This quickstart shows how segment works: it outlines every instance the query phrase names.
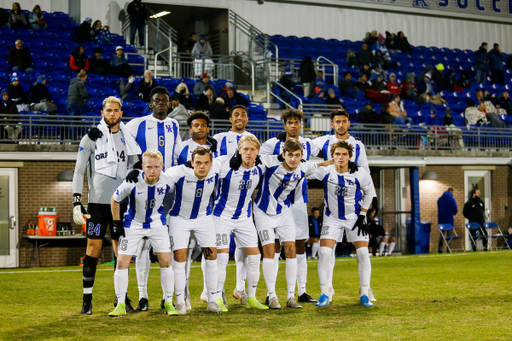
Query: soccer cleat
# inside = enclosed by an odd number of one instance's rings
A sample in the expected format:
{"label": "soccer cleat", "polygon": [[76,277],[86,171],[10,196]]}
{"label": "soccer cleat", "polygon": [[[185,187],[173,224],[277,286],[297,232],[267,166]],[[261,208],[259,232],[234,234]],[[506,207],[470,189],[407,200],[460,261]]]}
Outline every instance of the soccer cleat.
{"label": "soccer cleat", "polygon": [[208,296],[207,292],[203,291],[200,296],[200,300],[206,303],[208,303]]}
{"label": "soccer cleat", "polygon": [[224,311],[218,306],[219,305],[215,302],[209,302],[207,306],[206,311],[209,312],[220,314]]}
{"label": "soccer cleat", "polygon": [[365,306],[366,307],[372,307],[373,305],[370,300],[368,296],[366,295],[362,295],[360,298],[361,305]]}
{"label": "soccer cleat", "polygon": [[326,294],[322,294],[319,298],[316,304],[316,306],[318,306],[322,307],[328,305],[330,303],[330,299]]}
{"label": "soccer cleat", "polygon": [[187,311],[185,304],[181,303],[180,303],[178,304],[177,304],[175,308],[177,312],[181,315],[185,315],[186,313],[186,309]]}
{"label": "soccer cleat", "polygon": [[127,295],[126,294],[125,301],[125,308],[127,313],[131,313],[135,312],[135,310],[132,305],[132,301],[129,299]]}
{"label": "soccer cleat", "polygon": [[190,310],[192,309],[191,307],[191,303],[190,296],[188,293],[185,297],[185,304],[186,310]]}
{"label": "soccer cleat", "polygon": [[233,292],[233,297],[238,300],[240,300],[240,301],[242,305],[246,305],[247,301],[247,295],[245,292],[245,290],[239,291],[235,288]]}
{"label": "soccer cleat", "polygon": [[90,299],[86,299],[84,298],[82,307],[81,312],[81,314],[88,315],[92,315],[92,300]]}
{"label": "soccer cleat", "polygon": [[139,301],[137,308],[136,307],[135,312],[147,312],[148,310],[148,299],[146,298],[141,298]]}
{"label": "soccer cleat", "polygon": [[126,315],[126,304],[124,303],[118,303],[114,309],[114,310],[109,313],[108,315],[112,317],[117,317]]}
{"label": "soccer cleat", "polygon": [[216,302],[218,306],[222,311],[223,312],[228,312],[228,310],[225,306],[223,302],[223,300],[224,299],[220,298],[216,300]]}
{"label": "soccer cleat", "polygon": [[164,303],[165,309],[165,314],[169,316],[173,316],[180,315],[180,314],[175,308],[172,303],[173,302],[166,302]]}
{"label": "soccer cleat", "polygon": [[303,307],[299,304],[296,301],[294,297],[289,297],[287,301],[287,307],[289,308],[298,309],[302,309]]}
{"label": "soccer cleat", "polygon": [[254,309],[265,310],[269,309],[269,307],[260,303],[255,297],[248,297],[247,300],[246,304],[246,308],[250,309]]}
{"label": "soccer cleat", "polygon": [[265,301],[264,304],[265,305],[267,305],[268,307],[269,303],[269,296],[267,296]]}
{"label": "soccer cleat", "polygon": [[307,303],[315,303],[318,301],[313,299],[312,299],[310,295],[308,295],[305,291],[303,294],[298,297],[298,302]]}
{"label": "soccer cleat", "polygon": [[278,301],[277,297],[273,297],[273,298],[269,300],[269,302],[268,306],[270,309],[274,309],[278,310],[281,309],[281,306]]}
{"label": "soccer cleat", "polygon": [[162,298],[161,303],[160,305],[161,309],[165,309],[165,300],[163,299]]}

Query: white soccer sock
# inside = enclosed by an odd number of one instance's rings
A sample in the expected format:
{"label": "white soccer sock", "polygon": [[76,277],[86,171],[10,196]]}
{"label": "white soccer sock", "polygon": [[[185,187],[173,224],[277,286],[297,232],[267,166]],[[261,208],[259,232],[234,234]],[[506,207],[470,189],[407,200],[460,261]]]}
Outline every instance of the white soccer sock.
{"label": "white soccer sock", "polygon": [[256,255],[247,255],[247,271],[248,293],[248,297],[255,297],[256,291],[260,276],[260,254]]}
{"label": "white soccer sock", "polygon": [[295,296],[295,287],[297,279],[297,259],[295,258],[287,258],[286,261],[286,268],[285,270],[287,286],[288,291],[287,295],[287,299],[296,297]]}
{"label": "white soccer sock", "polygon": [[275,275],[274,273],[275,280],[276,282],[277,278],[279,269],[279,263],[280,253],[275,253],[274,260],[274,265]]}
{"label": "white soccer sock", "polygon": [[206,259],[204,255],[204,253],[202,253],[201,264],[201,268],[203,275],[203,293],[207,293],[208,291],[208,289],[206,277]]}
{"label": "white soccer sock", "polygon": [[389,243],[388,255],[391,256],[395,247],[396,243],[394,242],[390,242],[392,243]]}
{"label": "white soccer sock", "polygon": [[115,292],[117,297],[118,303],[125,303],[125,299],[128,287],[129,278],[128,277],[128,269],[116,269],[114,275],[114,282]]}
{"label": "white soccer sock", "polygon": [[333,268],[331,265],[331,259],[332,259],[331,255],[333,251],[330,247],[322,246],[319,251],[318,272],[319,282],[322,294],[329,295],[328,288],[332,283],[329,281],[332,277],[331,272]]}
{"label": "white soccer sock", "polygon": [[136,260],[136,272],[137,280],[139,295],[139,300],[143,298],[148,298],[147,287],[148,280],[151,261],[150,263],[150,252],[149,252],[151,244],[148,240],[141,240],[141,246],[140,253]]}
{"label": "white soccer sock", "polygon": [[[329,263],[331,270],[331,272],[329,272],[328,283],[328,284],[332,286],[333,276],[335,265],[335,261],[336,255],[335,257],[336,243],[333,249],[331,249],[331,253],[329,259]],[[321,248],[323,247],[320,247],[320,251],[319,251],[321,254]]]}
{"label": "white soccer sock", "polygon": [[174,282],[177,304],[181,304],[180,303],[184,304],[185,302],[184,292],[186,283],[185,266],[185,262],[177,262],[175,261],[173,265],[174,269]]}
{"label": "white soccer sock", "polygon": [[275,271],[274,266],[275,262],[274,259],[268,258],[263,258],[262,267],[264,277],[267,289],[267,293],[269,298],[269,300],[276,296],[275,287],[276,280],[275,279]]}
{"label": "white soccer sock", "polygon": [[217,298],[221,298],[221,291],[217,291],[218,281],[218,266],[217,259],[213,260],[205,260],[206,266],[206,272],[205,274],[208,291],[208,302],[215,302]]}
{"label": "white soccer sock", "polygon": [[360,295],[368,295],[369,285],[370,287],[371,266],[369,254],[368,247],[361,247],[356,250],[358,263],[358,270],[361,288]]}
{"label": "white soccer sock", "polygon": [[320,244],[318,243],[314,243],[312,244],[312,248],[311,257],[313,258],[318,257],[318,255]]}
{"label": "white soccer sock", "polygon": [[382,256],[383,255],[385,250],[386,242],[380,242],[379,249],[379,256]]}
{"label": "white soccer sock", "polygon": [[[191,237],[189,241],[189,243],[187,251],[187,257],[185,270],[186,280],[185,295],[188,296],[190,295],[189,284],[190,273],[192,260],[192,256],[196,243],[196,239]],[[173,256],[173,253],[171,253],[171,256]]]}
{"label": "white soccer sock", "polygon": [[221,293],[224,289],[224,287],[226,279],[226,269],[229,259],[229,253],[218,253],[217,255],[218,271],[218,284],[217,288]]}
{"label": "white soccer sock", "polygon": [[245,289],[245,281],[247,276],[246,261],[247,254],[246,254],[245,250],[240,248],[236,247],[234,255],[234,258],[236,266],[236,289],[239,291],[244,291]]}
{"label": "white soccer sock", "polygon": [[307,258],[305,253],[303,254],[298,254],[296,255],[297,263],[297,282],[298,294],[299,296],[305,293],[306,292],[307,272]]}
{"label": "white soccer sock", "polygon": [[174,289],[174,272],[171,266],[168,268],[162,268],[160,269],[161,273],[160,278],[164,296],[165,302],[172,302],[173,295]]}

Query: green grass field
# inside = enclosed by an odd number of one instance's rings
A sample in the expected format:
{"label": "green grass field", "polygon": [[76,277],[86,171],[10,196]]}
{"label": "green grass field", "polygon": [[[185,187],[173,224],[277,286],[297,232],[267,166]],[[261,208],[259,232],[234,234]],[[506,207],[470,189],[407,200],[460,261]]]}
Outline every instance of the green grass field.
{"label": "green grass field", "polygon": [[[161,292],[158,268],[152,268],[149,280],[150,312],[130,315],[120,318],[110,318],[106,315],[112,308],[114,295],[112,266],[99,266],[95,284],[92,316],[79,315],[81,304],[81,267],[0,270],[0,340],[56,340],[69,339],[92,340],[153,340],[157,339],[200,340],[333,340],[512,340],[512,331],[509,326],[512,320],[511,271],[512,251],[500,251],[399,257],[372,258],[372,287],[377,301],[372,309],[359,306],[357,264],[355,259],[337,259],[334,278],[335,295],[332,304],[322,309],[308,304],[301,310],[262,311],[246,310],[230,295],[234,287],[235,266],[229,263],[226,287],[230,312],[220,315],[206,313],[204,304],[198,299],[202,288],[202,274],[198,263],[194,264],[191,277],[192,309],[186,316],[167,317],[159,307]],[[315,299],[320,295],[316,269],[317,261],[309,261],[308,291]],[[286,305],[286,294],[284,274],[284,262],[281,262],[277,286],[281,305]],[[130,271],[129,296],[138,301],[135,271]],[[262,275],[256,295],[262,302],[265,298],[266,291]]]}

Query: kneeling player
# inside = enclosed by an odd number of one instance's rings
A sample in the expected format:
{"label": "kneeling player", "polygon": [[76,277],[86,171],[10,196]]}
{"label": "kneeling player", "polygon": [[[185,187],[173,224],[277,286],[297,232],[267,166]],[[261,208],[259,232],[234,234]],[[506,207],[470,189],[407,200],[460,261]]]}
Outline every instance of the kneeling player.
{"label": "kneeling player", "polygon": [[321,293],[317,306],[324,306],[329,304],[334,292],[332,284],[332,276],[333,268],[331,264],[332,255],[334,246],[345,230],[348,241],[354,244],[357,254],[360,282],[360,301],[363,306],[373,306],[369,298],[371,266],[368,248],[368,229],[364,222],[367,211],[375,194],[372,180],[368,173],[361,169],[349,174],[349,162],[352,155],[352,146],[343,140],[333,144],[331,148],[331,154],[334,164],[325,168],[318,168],[310,178],[321,180],[325,191],[324,198],[324,220],[321,235],[318,271]]}
{"label": "kneeling player", "polygon": [[[123,236],[120,240],[119,245],[117,267],[114,276],[114,284],[118,303],[115,309],[108,316],[121,316],[126,314],[125,305],[125,297],[128,287],[128,270],[132,256],[137,254],[139,244],[142,239],[148,239],[158,257],[161,269],[161,285],[164,291],[165,303],[165,314],[170,315],[179,315],[172,303],[174,284],[174,276],[171,264],[170,242],[165,220],[163,201],[170,188],[164,174],[161,174],[163,166],[163,156],[158,150],[147,150],[143,155],[143,173],[139,174],[139,181],[135,183],[123,182],[118,188],[112,197],[111,204],[114,221],[114,230]],[[128,208],[124,216],[124,225],[121,219],[120,202],[128,197]]]}

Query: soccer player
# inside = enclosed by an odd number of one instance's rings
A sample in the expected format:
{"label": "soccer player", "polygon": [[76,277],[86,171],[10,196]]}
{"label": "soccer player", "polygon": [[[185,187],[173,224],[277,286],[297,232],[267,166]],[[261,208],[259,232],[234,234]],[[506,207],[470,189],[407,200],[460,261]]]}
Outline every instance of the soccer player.
{"label": "soccer player", "polygon": [[216,301],[222,295],[217,291],[218,281],[218,274],[216,240],[216,234],[212,214],[211,198],[219,177],[219,162],[214,164],[212,154],[208,148],[197,147],[192,154],[191,162],[193,169],[189,168],[185,165],[173,167],[166,171],[170,179],[171,191],[175,191],[175,200],[169,212],[167,219],[171,241],[171,246],[174,252],[175,291],[177,303],[176,310],[182,315],[186,314],[185,297],[185,290],[186,280],[185,269],[190,233],[194,232],[198,244],[202,247],[206,262],[205,276],[208,289],[208,300],[207,311],[217,313],[223,313]]}
{"label": "soccer player", "polygon": [[[73,218],[75,223],[79,225],[86,225],[87,246],[83,269],[83,302],[81,314],[92,315],[92,294],[98,258],[102,248],[102,243],[109,225],[114,252],[117,256],[117,248],[119,235],[113,231],[113,222],[110,203],[110,198],[126,176],[128,169],[132,167],[135,157],[141,153],[140,148],[129,133],[127,128],[120,120],[122,116],[122,101],[114,97],[108,97],[103,101],[102,119],[97,126],[98,130],[94,142],[88,135],[84,136],[80,142],[73,179]],[[88,197],[88,214],[81,202],[84,175],[87,169],[89,190]],[[133,311],[130,305],[128,311]]]}
{"label": "soccer player", "polygon": [[313,173],[319,165],[327,165],[333,162],[325,162],[317,165],[306,161],[302,163],[303,155],[303,148],[301,143],[294,139],[290,139],[285,142],[281,158],[285,160],[280,164],[267,168],[255,201],[254,213],[257,231],[263,248],[263,272],[267,288],[270,309],[281,309],[275,290],[276,279],[274,261],[276,234],[284,246],[286,258],[286,279],[288,292],[287,297],[287,306],[291,308],[303,308],[295,301],[295,288],[297,277],[297,263],[295,245],[295,226],[291,201],[298,191],[302,191],[300,185],[303,178]]}
{"label": "soccer player", "polygon": [[330,303],[334,292],[332,284],[332,274],[333,268],[331,263],[333,248],[345,231],[348,241],[353,243],[356,249],[360,282],[360,301],[363,306],[373,306],[369,298],[371,267],[370,259],[368,250],[369,230],[364,221],[369,207],[375,194],[371,177],[364,169],[359,169],[352,174],[349,170],[349,162],[353,155],[352,146],[345,141],[340,141],[333,144],[331,148],[331,156],[335,165],[317,169],[315,173],[307,178],[322,181],[324,189],[324,217],[321,235],[318,268],[321,295],[316,305],[324,306]]}
{"label": "soccer player", "polygon": [[[143,161],[142,165],[143,173],[140,173],[138,183],[123,182],[118,188],[112,197],[111,204],[115,232],[121,236],[120,240],[118,261],[114,276],[114,283],[118,304],[108,316],[119,316],[126,315],[125,297],[128,289],[128,269],[131,261],[131,257],[137,254],[140,242],[145,238],[150,243],[158,257],[161,272],[160,277],[165,299],[165,314],[170,315],[179,315],[172,303],[174,287],[174,276],[171,264],[171,251],[169,235],[167,230],[164,209],[164,197],[170,189],[164,174],[161,174],[163,167],[163,156],[158,150],[148,149],[142,156]],[[128,208],[124,214],[124,223],[121,219],[121,207],[120,202],[128,197]]]}
{"label": "soccer player", "polygon": [[194,150],[198,147],[205,147],[210,149],[215,157],[216,153],[217,145],[217,140],[208,136],[210,120],[209,116],[205,113],[200,111],[196,111],[189,116],[187,120],[187,125],[189,126],[189,130],[192,137],[189,139],[178,144],[176,148],[174,157],[178,165],[182,165],[191,160],[191,156]]}
{"label": "soccer player", "polygon": [[[309,230],[307,208],[308,197],[307,186],[307,179],[303,179],[299,185],[302,190],[297,192],[296,197],[292,199],[292,207],[296,230],[296,235],[295,242],[297,261],[297,275],[298,301],[306,303],[315,303],[316,301],[307,294],[306,290],[307,274],[306,243],[309,234]],[[279,134],[279,136],[268,140],[262,145],[261,154],[279,155],[282,154],[285,141],[291,138],[298,140],[302,145],[304,150],[303,159],[309,161],[310,156],[318,156],[319,150],[312,142],[309,138],[305,138],[299,135],[302,128],[302,123],[305,117],[304,113],[295,109],[287,109],[282,113],[281,118],[286,132]],[[277,239],[274,262],[275,260],[276,278],[278,270],[281,247]]]}

